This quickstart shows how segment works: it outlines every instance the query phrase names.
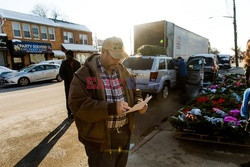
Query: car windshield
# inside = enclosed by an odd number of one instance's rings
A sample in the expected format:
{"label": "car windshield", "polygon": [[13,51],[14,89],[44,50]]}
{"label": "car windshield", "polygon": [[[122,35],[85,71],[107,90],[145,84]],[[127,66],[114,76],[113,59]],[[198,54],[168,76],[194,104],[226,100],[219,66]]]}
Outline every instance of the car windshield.
{"label": "car windshield", "polygon": [[192,59],[199,58],[205,58],[205,64],[203,65],[208,66],[213,66],[214,65],[213,60],[213,58],[209,57],[201,57],[197,56],[195,57],[190,57],[188,61],[188,62],[192,60]]}
{"label": "car windshield", "polygon": [[230,60],[229,57],[218,57],[218,61],[221,63],[228,62]]}
{"label": "car windshield", "polygon": [[26,72],[33,68],[34,66],[35,65],[32,65],[25,67],[19,70],[19,72]]}
{"label": "car windshield", "polygon": [[135,58],[128,58],[124,60],[122,64],[127,68],[129,68],[133,70],[150,70],[152,68],[153,60],[154,59],[146,59],[141,57],[137,57]]}

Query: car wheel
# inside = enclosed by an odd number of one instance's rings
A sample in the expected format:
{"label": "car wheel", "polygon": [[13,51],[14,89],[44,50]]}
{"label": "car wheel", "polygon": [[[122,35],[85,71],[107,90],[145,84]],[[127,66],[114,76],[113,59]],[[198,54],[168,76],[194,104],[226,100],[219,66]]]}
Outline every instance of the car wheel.
{"label": "car wheel", "polygon": [[21,86],[27,86],[29,83],[30,82],[28,78],[24,77],[23,77],[18,80],[18,84]]}
{"label": "car wheel", "polygon": [[169,89],[170,91],[169,86],[169,84],[165,84],[162,89],[162,91],[158,94],[157,95],[157,99],[160,101],[166,101],[169,95]]}
{"label": "car wheel", "polygon": [[62,80],[62,79],[59,74],[56,76],[56,80],[59,82],[63,81]]}

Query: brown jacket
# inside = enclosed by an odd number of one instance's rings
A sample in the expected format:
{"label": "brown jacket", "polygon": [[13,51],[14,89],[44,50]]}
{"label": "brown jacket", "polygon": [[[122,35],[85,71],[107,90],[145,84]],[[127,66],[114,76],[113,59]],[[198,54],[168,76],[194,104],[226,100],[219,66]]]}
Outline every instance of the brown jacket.
{"label": "brown jacket", "polygon": [[[87,86],[90,86],[89,82],[88,77],[94,77],[97,81],[101,79],[99,73],[96,62],[96,60],[99,55],[93,55],[87,59],[85,63],[75,74],[71,83],[69,95],[69,105],[71,109],[75,116],[75,121],[78,131],[78,135],[79,139],[83,144],[88,143],[95,143],[100,146],[100,150],[109,149],[111,141],[107,126],[107,117],[116,110],[116,103],[108,103],[106,100],[105,91],[103,88],[97,89],[88,89]],[[131,107],[138,102],[141,97],[141,93],[139,89],[135,89],[135,80],[126,69],[123,65],[119,64],[117,68],[118,73],[119,77],[123,82],[123,87],[126,98],[129,105]],[[129,127],[132,132],[134,121],[134,113],[129,113]]]}

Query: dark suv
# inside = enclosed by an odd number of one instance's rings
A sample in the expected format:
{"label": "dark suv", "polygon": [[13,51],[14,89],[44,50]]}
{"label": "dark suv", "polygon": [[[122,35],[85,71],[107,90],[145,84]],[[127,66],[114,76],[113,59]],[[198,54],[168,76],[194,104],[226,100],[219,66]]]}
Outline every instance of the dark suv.
{"label": "dark suv", "polygon": [[205,59],[204,70],[204,79],[205,81],[209,81],[211,82],[215,81],[216,78],[219,72],[219,65],[217,57],[217,55],[211,54],[198,54],[190,56],[187,62],[188,62],[195,58],[203,58]]}
{"label": "dark suv", "polygon": [[221,54],[217,55],[217,56],[219,64],[219,67],[222,68],[231,68],[230,57],[230,55],[222,54]]}

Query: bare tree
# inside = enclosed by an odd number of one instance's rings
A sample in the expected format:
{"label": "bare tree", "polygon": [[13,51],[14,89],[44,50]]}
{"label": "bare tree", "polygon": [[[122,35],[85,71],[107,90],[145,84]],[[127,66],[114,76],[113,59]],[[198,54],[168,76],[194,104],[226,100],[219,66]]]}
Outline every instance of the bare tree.
{"label": "bare tree", "polygon": [[216,48],[211,48],[210,51],[211,54],[215,54],[216,55],[220,54],[219,50]]}
{"label": "bare tree", "polygon": [[31,12],[34,14],[38,15],[45,18],[50,18],[54,20],[56,20],[60,18],[62,19],[62,17],[64,17],[62,13],[57,9],[55,8],[57,7],[52,6],[48,7],[44,5],[40,4],[36,4]]}
{"label": "bare tree", "polygon": [[60,13],[60,10],[53,6],[54,7],[50,7],[52,8],[50,14],[51,18],[55,20],[59,19],[60,17],[62,20],[63,15],[61,11]]}
{"label": "bare tree", "polygon": [[47,13],[48,14],[49,9],[45,6],[41,4],[36,4],[31,12],[34,14],[38,15],[42,17],[47,18],[48,17]]}

